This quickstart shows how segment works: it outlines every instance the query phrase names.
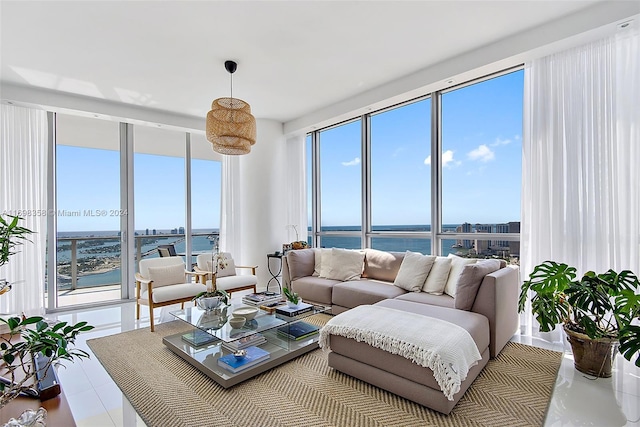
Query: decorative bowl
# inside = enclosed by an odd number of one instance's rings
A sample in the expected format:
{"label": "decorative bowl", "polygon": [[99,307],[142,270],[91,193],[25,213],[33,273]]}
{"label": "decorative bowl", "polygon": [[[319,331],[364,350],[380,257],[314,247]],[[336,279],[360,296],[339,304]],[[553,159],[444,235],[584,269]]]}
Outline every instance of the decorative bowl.
{"label": "decorative bowl", "polygon": [[232,315],[235,317],[243,317],[248,321],[252,320],[256,315],[258,313],[258,309],[257,307],[253,307],[245,306],[246,307],[241,307],[233,311]]}
{"label": "decorative bowl", "polygon": [[229,320],[229,324],[232,328],[237,329],[241,328],[243,327],[246,321],[245,317],[233,317]]}
{"label": "decorative bowl", "polygon": [[196,303],[199,308],[203,310],[209,311],[219,307],[222,303],[223,298],[220,296],[216,296],[214,297],[201,297],[196,299]]}
{"label": "decorative bowl", "polygon": [[290,302],[292,301],[287,301],[287,306],[291,308],[295,308],[299,305],[300,305],[302,301],[300,298],[299,301],[296,303]]}

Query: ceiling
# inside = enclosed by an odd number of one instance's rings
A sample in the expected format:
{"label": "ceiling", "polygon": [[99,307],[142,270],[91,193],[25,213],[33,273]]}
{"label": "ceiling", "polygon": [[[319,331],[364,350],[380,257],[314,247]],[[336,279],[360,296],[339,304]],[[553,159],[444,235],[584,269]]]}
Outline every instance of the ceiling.
{"label": "ceiling", "polygon": [[230,79],[223,65],[226,59],[236,60],[239,66],[233,80],[234,95],[249,102],[256,117],[287,122],[476,49],[592,7],[599,1],[537,1],[232,1],[43,1],[4,1],[0,2],[1,24],[1,79],[3,83],[31,86],[203,118],[213,99],[229,95]]}

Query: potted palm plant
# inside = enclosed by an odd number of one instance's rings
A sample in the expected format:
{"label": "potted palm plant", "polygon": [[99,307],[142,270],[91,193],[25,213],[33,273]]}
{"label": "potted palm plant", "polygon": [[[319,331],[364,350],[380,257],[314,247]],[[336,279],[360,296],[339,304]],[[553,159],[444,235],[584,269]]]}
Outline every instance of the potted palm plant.
{"label": "potted palm plant", "polygon": [[572,348],[576,370],[598,377],[610,377],[615,354],[619,351],[630,362],[635,356],[635,365],[640,367],[640,327],[637,323],[640,318],[640,283],[637,276],[628,269],[617,273],[613,269],[599,275],[590,270],[584,274],[580,280],[576,280],[578,270],[566,264],[546,261],[535,267],[528,280],[523,283],[519,299],[519,312],[524,310],[529,291],[533,292],[531,303],[532,312],[539,324],[541,332],[548,332],[554,329],[556,325],[562,324]]}

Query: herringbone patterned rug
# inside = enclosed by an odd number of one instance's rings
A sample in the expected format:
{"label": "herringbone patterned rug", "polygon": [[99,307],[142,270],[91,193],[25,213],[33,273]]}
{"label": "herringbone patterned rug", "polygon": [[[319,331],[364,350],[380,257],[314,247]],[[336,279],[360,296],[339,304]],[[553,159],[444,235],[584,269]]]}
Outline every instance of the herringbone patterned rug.
{"label": "herringbone patterned rug", "polygon": [[[229,389],[224,389],[162,345],[162,337],[189,329],[185,322],[175,321],[156,326],[156,333],[143,329],[91,340],[88,345],[149,427],[208,426],[238,426],[255,427],[278,426],[343,426],[347,427],[370,426],[540,426],[543,422],[563,354],[510,342],[497,359],[491,360],[450,414],[443,415],[329,368],[324,351],[316,350]],[[314,323],[323,324],[329,316],[317,315]]]}

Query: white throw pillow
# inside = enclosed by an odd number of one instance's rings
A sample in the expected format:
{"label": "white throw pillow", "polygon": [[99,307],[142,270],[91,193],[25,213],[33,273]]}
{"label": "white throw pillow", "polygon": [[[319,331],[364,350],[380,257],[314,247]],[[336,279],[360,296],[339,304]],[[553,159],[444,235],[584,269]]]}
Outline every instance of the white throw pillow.
{"label": "white throw pillow", "polygon": [[327,250],[331,251],[328,249],[314,248],[314,270],[311,276],[320,277],[322,261],[322,255],[323,251],[327,251]]}
{"label": "white throw pillow", "polygon": [[446,285],[452,260],[446,257],[437,256],[425,282],[423,287],[423,291],[435,295],[442,295]]}
{"label": "white throw pillow", "polygon": [[[216,277],[220,277],[235,276],[236,274],[236,270],[235,263],[230,253],[225,252],[220,254],[225,257],[225,262],[220,262],[218,268],[217,272]],[[212,271],[210,272],[216,271],[211,259],[207,260],[207,271]]]}
{"label": "white throw pillow", "polygon": [[323,278],[327,278],[330,273],[332,266],[332,249],[324,249],[324,248],[320,250],[321,254],[321,260],[319,273],[319,277]]}
{"label": "white throw pillow", "polygon": [[411,292],[420,292],[425,283],[425,281],[435,261],[436,257],[434,256],[426,256],[419,253],[407,251],[405,254],[397,275],[393,284],[396,286]]}
{"label": "white throw pillow", "polygon": [[460,257],[449,253],[448,258],[452,260],[451,268],[449,274],[444,290],[444,293],[453,297],[455,297],[456,293],[456,286],[459,277],[463,270],[466,265],[477,263],[477,259],[473,258],[466,258]]}
{"label": "white throw pillow", "polygon": [[331,251],[331,268],[328,275],[326,277],[330,279],[343,281],[356,280],[360,279],[363,270],[365,253],[360,251],[332,248]]}
{"label": "white throw pillow", "polygon": [[178,265],[155,267],[149,267],[148,270],[149,278],[153,283],[153,288],[176,284],[182,284],[186,282],[184,265],[178,263]]}

